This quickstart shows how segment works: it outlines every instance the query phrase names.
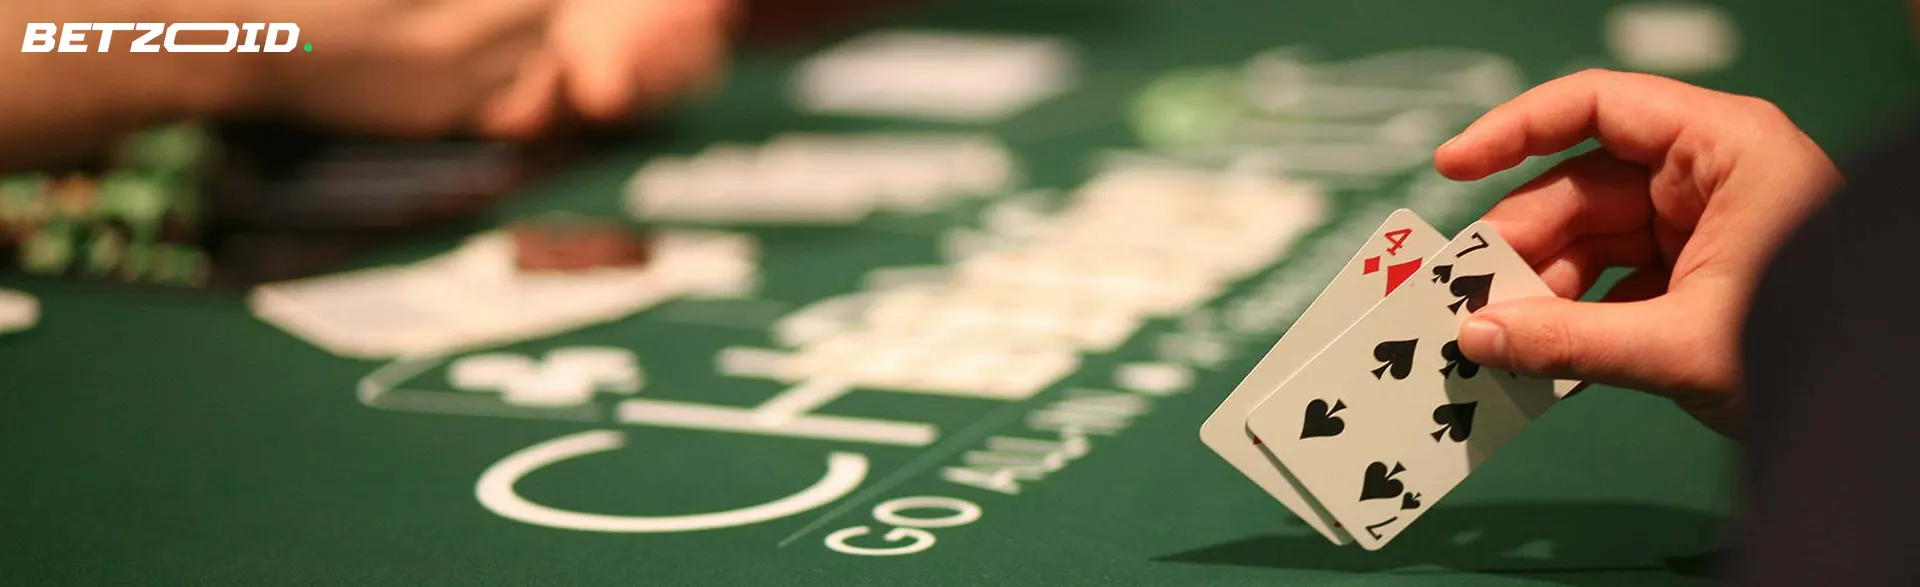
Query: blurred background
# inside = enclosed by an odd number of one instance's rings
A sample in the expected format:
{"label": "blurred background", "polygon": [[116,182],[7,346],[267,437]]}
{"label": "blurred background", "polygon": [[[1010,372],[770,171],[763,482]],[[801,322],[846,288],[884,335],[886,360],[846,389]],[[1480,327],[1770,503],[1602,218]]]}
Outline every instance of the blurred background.
{"label": "blurred background", "polygon": [[[1840,157],[1909,105],[1914,50],[1902,5],[1882,2],[1805,12],[1681,2],[1597,3],[1548,8],[1471,4],[1432,9],[1387,3],[1283,3],[1254,6],[1075,1],[967,5],[885,0],[627,2],[511,0],[480,6],[359,0],[336,5],[302,2],[258,4],[258,14],[300,24],[307,50],[284,54],[132,54],[127,33],[101,53],[20,53],[5,60],[28,81],[59,80],[12,97],[0,201],[8,236],[0,252],[19,273],[234,288],[326,270],[366,247],[493,211],[592,206],[541,197],[542,181],[609,159],[636,165],[655,155],[685,155],[715,143],[750,144],[793,133],[967,132],[1018,152],[1028,185],[1061,187],[1083,178],[1088,163],[1118,153],[1303,174],[1344,187],[1381,187],[1422,166],[1431,148],[1486,108],[1540,81],[1591,66],[1646,71],[1774,101]],[[23,23],[79,15],[106,22],[121,4],[82,2],[59,8],[10,7]],[[927,27],[987,35],[936,48],[918,39],[861,44],[888,30]],[[167,3],[177,21],[247,15],[218,0]],[[222,43],[219,32],[184,32],[180,42]],[[101,43],[100,32],[80,30],[62,42]],[[116,217],[105,230],[83,216]]]}

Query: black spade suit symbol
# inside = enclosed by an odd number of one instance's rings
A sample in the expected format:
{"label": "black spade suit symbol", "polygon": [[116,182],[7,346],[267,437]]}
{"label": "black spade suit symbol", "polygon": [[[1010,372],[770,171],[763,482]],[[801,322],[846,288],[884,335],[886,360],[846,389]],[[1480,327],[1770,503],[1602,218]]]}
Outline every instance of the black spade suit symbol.
{"label": "black spade suit symbol", "polygon": [[1390,471],[1387,465],[1381,462],[1373,462],[1367,467],[1363,479],[1363,485],[1360,500],[1385,499],[1399,497],[1404,493],[1404,487],[1401,482],[1391,478],[1407,470],[1399,463],[1394,464]]}
{"label": "black spade suit symbol", "polygon": [[1337,400],[1330,408],[1325,400],[1315,399],[1307,405],[1304,416],[1301,438],[1329,437],[1338,435],[1345,429],[1345,421],[1334,414],[1346,408],[1343,402]]}
{"label": "black spade suit symbol", "polygon": [[1461,276],[1452,280],[1448,290],[1458,299],[1448,306],[1453,313],[1458,314],[1463,307],[1470,312],[1478,311],[1487,304],[1494,274]]}
{"label": "black spade suit symbol", "polygon": [[1418,339],[1396,341],[1386,341],[1376,344],[1373,354],[1375,359],[1384,362],[1380,367],[1371,371],[1377,379],[1382,378],[1389,372],[1393,378],[1397,380],[1406,379],[1410,374],[1417,346]]}
{"label": "black spade suit symbol", "polygon": [[1442,427],[1430,435],[1438,442],[1444,436],[1456,442],[1465,442],[1471,435],[1477,402],[1466,402],[1439,406],[1432,414],[1433,421]]}

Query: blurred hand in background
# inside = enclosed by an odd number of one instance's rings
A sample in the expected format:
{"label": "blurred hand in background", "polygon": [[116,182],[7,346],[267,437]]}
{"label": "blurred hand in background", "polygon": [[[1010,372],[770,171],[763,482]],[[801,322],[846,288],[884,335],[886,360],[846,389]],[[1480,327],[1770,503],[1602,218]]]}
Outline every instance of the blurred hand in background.
{"label": "blurred hand in background", "polygon": [[469,131],[496,138],[531,138],[567,117],[607,123],[658,109],[688,91],[716,81],[723,65],[732,6],[730,0],[350,0],[331,2],[301,0],[253,7],[248,19],[299,22],[303,39],[316,45],[314,52],[289,59],[257,60],[266,66],[244,90],[241,108],[304,118],[363,132],[405,136],[432,136]]}
{"label": "blurred hand in background", "polygon": [[[237,53],[130,53],[131,33],[117,33],[108,52],[36,53],[0,51],[0,79],[8,80],[9,92],[0,93],[0,166],[21,167],[81,156],[125,132],[182,118],[257,115],[300,119],[333,129],[384,136],[422,138],[460,134],[516,139],[533,138],[568,119],[607,123],[655,111],[688,92],[719,80],[736,11],[733,0],[70,0],[0,5],[0,19],[16,46],[27,22],[290,22],[301,26],[300,42],[314,48],[289,54]],[[98,45],[98,32],[88,32],[86,45]]]}

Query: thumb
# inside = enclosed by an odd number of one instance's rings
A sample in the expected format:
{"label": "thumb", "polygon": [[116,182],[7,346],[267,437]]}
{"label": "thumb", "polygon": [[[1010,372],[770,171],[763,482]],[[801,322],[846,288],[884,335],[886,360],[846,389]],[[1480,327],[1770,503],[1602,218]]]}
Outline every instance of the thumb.
{"label": "thumb", "polygon": [[1718,391],[1732,388],[1739,372],[1731,338],[1718,345],[1712,338],[1725,330],[1715,310],[1692,308],[1677,296],[1670,295],[1643,301],[1627,303],[1592,303],[1545,297],[1514,300],[1489,306],[1463,322],[1458,339],[1461,351],[1477,363],[1533,377],[1575,380],[1642,390],[1688,403],[1724,399]]}

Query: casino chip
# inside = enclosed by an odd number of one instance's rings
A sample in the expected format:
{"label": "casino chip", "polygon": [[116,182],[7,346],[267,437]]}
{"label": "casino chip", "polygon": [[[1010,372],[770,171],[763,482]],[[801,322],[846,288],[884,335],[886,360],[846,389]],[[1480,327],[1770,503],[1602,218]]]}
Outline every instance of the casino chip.
{"label": "casino chip", "polygon": [[27,294],[10,290],[0,289],[0,333],[4,333],[24,330],[31,328],[37,323],[39,312],[37,300]]}
{"label": "casino chip", "polygon": [[652,255],[651,244],[645,235],[627,226],[615,222],[568,218],[545,218],[517,223],[507,228],[515,245],[515,263],[518,270],[532,272],[568,272],[604,267],[632,267],[646,264]]}

